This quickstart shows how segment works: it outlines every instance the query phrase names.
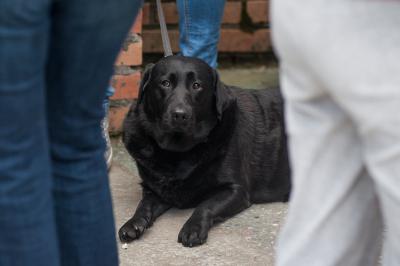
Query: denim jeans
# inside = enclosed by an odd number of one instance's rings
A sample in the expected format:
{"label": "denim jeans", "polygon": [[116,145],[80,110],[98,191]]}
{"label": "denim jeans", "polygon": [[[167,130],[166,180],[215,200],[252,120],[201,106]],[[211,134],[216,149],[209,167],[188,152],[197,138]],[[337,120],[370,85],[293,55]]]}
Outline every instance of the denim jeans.
{"label": "denim jeans", "polygon": [[179,15],[179,23],[180,37],[179,44],[182,55],[199,58],[208,63],[211,67],[216,68],[217,66],[218,44],[220,33],[220,26],[224,9],[225,0],[211,0],[207,1],[191,0],[177,0],[177,4]]}
{"label": "denim jeans", "polygon": [[105,97],[103,101],[103,107],[105,111],[105,115],[109,114],[108,113],[108,110],[110,101],[109,98],[114,95],[115,91],[115,90],[112,86],[108,86],[106,90]]}
{"label": "denim jeans", "polygon": [[128,0],[1,0],[0,5],[0,265],[5,266],[33,265],[37,266],[78,265],[118,265],[114,224],[107,173],[104,157],[105,144],[101,134],[100,122],[104,115],[102,105],[113,69],[112,65],[122,42],[140,6],[140,1]]}

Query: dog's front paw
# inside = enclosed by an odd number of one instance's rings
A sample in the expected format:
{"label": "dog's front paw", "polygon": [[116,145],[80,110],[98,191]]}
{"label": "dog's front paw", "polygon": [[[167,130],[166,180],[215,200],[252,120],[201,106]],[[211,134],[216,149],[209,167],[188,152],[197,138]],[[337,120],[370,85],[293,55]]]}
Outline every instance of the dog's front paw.
{"label": "dog's front paw", "polygon": [[139,238],[143,234],[145,230],[149,225],[149,224],[146,219],[142,218],[137,219],[133,218],[132,218],[128,221],[120,228],[119,233],[119,237],[122,243],[123,242],[130,242],[134,240]]}
{"label": "dog's front paw", "polygon": [[188,220],[183,227],[180,232],[178,238],[178,242],[183,244],[183,246],[188,247],[192,247],[204,244],[206,242],[208,234],[209,227],[205,225],[198,221],[194,221]]}

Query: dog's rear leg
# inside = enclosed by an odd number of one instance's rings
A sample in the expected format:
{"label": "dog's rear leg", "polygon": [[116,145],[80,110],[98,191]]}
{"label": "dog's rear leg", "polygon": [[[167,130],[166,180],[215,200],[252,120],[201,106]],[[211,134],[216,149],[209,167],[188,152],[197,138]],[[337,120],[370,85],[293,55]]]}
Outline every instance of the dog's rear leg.
{"label": "dog's rear leg", "polygon": [[126,222],[119,230],[119,237],[122,242],[130,242],[138,238],[143,234],[145,230],[151,226],[156,219],[158,217],[171,207],[171,206],[163,202],[152,192],[144,187],[143,188],[143,197],[138,206],[133,217]]}
{"label": "dog's rear leg", "polygon": [[250,206],[249,196],[245,189],[239,185],[233,184],[219,190],[208,198],[207,200],[198,205],[192,215],[185,224],[181,230],[178,237],[178,242],[187,247],[191,247],[203,244],[207,238],[209,229],[216,223],[224,220],[242,211]]}

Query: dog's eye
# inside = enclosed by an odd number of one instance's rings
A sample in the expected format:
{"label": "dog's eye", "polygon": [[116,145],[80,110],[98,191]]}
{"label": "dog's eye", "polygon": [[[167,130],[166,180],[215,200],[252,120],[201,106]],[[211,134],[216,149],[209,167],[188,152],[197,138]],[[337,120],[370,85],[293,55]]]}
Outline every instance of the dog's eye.
{"label": "dog's eye", "polygon": [[161,82],[162,86],[166,87],[170,87],[171,84],[170,81],[166,80],[164,80]]}
{"label": "dog's eye", "polygon": [[195,83],[194,82],[192,86],[193,88],[193,89],[197,90],[201,88],[200,84],[196,82]]}

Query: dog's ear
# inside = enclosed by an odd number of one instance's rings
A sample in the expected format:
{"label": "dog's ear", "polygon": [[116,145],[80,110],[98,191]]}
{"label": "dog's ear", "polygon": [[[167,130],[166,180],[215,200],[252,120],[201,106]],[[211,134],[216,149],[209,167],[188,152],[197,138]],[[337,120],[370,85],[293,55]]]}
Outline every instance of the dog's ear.
{"label": "dog's ear", "polygon": [[214,90],[216,101],[216,107],[218,120],[221,120],[222,118],[223,113],[232,102],[234,98],[233,97],[230,93],[225,84],[220,80],[218,72],[216,70],[212,70],[214,71],[214,86],[215,92]]}
{"label": "dog's ear", "polygon": [[151,63],[147,65],[146,64],[140,84],[139,90],[137,103],[136,105],[135,112],[138,112],[139,106],[143,100],[146,88],[148,85],[151,78],[152,70],[155,64]]}

